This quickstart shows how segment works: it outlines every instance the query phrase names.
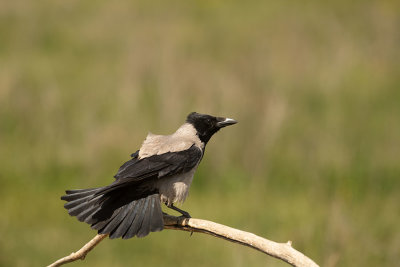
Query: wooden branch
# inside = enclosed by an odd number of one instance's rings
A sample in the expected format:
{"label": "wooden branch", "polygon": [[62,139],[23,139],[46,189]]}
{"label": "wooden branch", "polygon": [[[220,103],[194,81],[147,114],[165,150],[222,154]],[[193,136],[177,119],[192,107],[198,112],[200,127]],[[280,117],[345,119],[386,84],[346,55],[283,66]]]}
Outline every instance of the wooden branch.
{"label": "wooden branch", "polygon": [[55,267],[59,266],[75,261],[79,259],[84,260],[87,254],[104,239],[109,235],[107,234],[97,234],[94,238],[82,247],[79,251],[71,253],[69,256],[64,257],[49,265],[47,266],[50,267]]}
{"label": "wooden branch", "polygon": [[[223,225],[209,221],[200,219],[177,217],[168,215],[164,215],[164,228],[167,229],[179,230],[204,233],[236,243],[253,248],[271,256],[282,260],[293,266],[300,267],[319,267],[316,263],[306,256],[292,247],[292,243],[290,240],[286,243],[278,243],[265,239],[254,234],[236,229]],[[47,267],[56,267],[79,259],[83,260],[88,253],[108,235],[106,234],[98,234],[89,242],[78,251],[58,260]]]}
{"label": "wooden branch", "polygon": [[166,229],[182,230],[192,232],[199,232],[207,234],[253,248],[271,256],[282,260],[296,267],[317,267],[318,265],[313,261],[300,252],[296,250],[291,246],[293,242],[289,241],[286,243],[278,243],[265,239],[254,234],[236,229],[206,220],[191,218],[190,219],[166,215],[164,217],[164,225]]}

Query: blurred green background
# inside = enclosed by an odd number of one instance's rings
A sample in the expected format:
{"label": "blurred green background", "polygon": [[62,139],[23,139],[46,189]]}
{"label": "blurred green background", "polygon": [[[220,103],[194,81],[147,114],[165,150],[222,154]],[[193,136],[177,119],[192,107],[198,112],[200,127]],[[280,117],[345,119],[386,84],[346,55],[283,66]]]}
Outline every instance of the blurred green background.
{"label": "blurred green background", "polygon": [[[196,174],[189,198],[182,207],[196,217],[210,220],[255,233],[279,242],[293,241],[293,246],[323,266],[396,266],[400,260],[400,1],[116,1],[29,1],[18,0],[0,2],[0,266],[44,266],[78,249],[96,234],[89,226],[69,217],[60,198],[65,189],[94,187],[108,184],[120,165],[140,146],[148,131],[160,134],[170,134],[182,123],[189,112],[194,111],[235,118],[241,123],[220,132],[209,143],[205,157]],[[142,239],[104,241],[82,262],[72,264],[79,266],[288,266],[283,263],[253,250],[200,234],[164,230]]]}

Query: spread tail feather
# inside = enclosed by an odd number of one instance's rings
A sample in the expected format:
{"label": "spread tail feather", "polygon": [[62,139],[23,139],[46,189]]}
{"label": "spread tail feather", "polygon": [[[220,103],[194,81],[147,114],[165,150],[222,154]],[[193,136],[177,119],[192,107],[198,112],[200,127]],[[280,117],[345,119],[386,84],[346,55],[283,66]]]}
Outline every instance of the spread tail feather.
{"label": "spread tail feather", "polygon": [[155,193],[139,198],[135,198],[127,194],[123,194],[117,190],[103,194],[104,187],[99,188],[72,190],[67,190],[65,195],[60,198],[68,202],[64,205],[68,212],[71,216],[76,216],[79,221],[83,221],[91,225],[92,228],[98,230],[98,234],[109,234],[110,238],[117,238],[121,237],[125,239],[131,238],[135,236],[140,237],[147,236],[150,232],[154,232],[163,230],[163,216],[161,208],[159,194]]}

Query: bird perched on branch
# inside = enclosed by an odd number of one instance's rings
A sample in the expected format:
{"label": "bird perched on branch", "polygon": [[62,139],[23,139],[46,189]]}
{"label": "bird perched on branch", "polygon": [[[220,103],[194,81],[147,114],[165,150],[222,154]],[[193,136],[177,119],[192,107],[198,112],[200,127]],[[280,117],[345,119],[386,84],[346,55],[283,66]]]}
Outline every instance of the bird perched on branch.
{"label": "bird perched on branch", "polygon": [[237,123],[234,119],[219,117],[192,112],[188,115],[184,124],[174,133],[170,135],[156,135],[149,133],[139,150],[132,154],[132,158],[121,166],[115,176],[115,181],[107,186],[89,189],[67,190],[65,195],[60,198],[68,202],[64,205],[71,216],[76,216],[78,220],[90,224],[92,228],[98,230],[98,234],[109,234],[110,238],[122,238],[127,239],[135,236],[143,237],[152,232],[161,231],[163,227],[163,214],[160,203],[165,203],[167,207],[176,210],[186,217],[190,217],[189,213],[174,206],[175,202],[183,202],[186,198],[195,172],[204,154],[205,146],[212,136],[222,128]]}

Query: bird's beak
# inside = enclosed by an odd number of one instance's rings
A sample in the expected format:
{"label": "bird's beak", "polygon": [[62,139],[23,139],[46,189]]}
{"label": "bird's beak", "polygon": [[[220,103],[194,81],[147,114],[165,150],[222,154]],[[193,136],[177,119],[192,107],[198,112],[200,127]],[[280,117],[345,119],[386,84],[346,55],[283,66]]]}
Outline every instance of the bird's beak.
{"label": "bird's beak", "polygon": [[236,124],[237,122],[236,120],[229,118],[221,118],[221,122],[220,120],[217,124],[217,127],[221,128],[231,125]]}

